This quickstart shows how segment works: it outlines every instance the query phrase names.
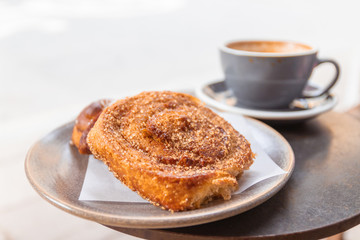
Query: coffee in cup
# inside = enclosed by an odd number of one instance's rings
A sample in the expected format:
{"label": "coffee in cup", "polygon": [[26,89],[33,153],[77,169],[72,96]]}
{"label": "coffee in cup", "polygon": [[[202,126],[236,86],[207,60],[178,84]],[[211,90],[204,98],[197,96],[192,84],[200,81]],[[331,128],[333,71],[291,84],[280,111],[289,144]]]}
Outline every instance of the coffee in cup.
{"label": "coffee in cup", "polygon": [[[289,41],[261,41],[257,40],[251,41],[247,40],[245,41],[231,41],[226,43],[220,47],[221,60],[227,86],[234,94],[237,99],[238,104],[245,107],[267,109],[276,109],[287,108],[294,99],[299,98],[306,98],[317,97],[327,93],[336,82],[339,76],[340,69],[338,65],[335,61],[328,59],[318,59],[317,56],[318,51],[316,47],[307,44]],[[314,95],[306,95],[304,91],[313,70],[316,66],[326,62],[331,63],[335,66],[336,72],[334,77],[327,86],[318,93]]]}

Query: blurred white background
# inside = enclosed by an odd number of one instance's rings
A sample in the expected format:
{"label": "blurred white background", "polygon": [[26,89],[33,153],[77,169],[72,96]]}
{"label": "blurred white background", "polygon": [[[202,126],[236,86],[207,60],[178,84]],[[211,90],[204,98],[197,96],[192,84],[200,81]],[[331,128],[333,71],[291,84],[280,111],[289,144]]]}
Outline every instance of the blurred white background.
{"label": "blurred white background", "polygon": [[[93,100],[104,97],[118,97],[134,94],[144,90],[193,88],[202,83],[223,78],[217,48],[225,40],[240,38],[270,38],[295,40],[313,43],[320,48],[319,57],[333,58],[340,63],[342,71],[340,80],[333,92],[341,98],[336,111],[345,111],[359,103],[360,83],[359,55],[360,32],[358,28],[360,18],[358,1],[345,0],[341,1],[317,0],[290,1],[282,0],[267,1],[263,0],[250,1],[232,0],[151,0],[0,0],[0,136],[0,225],[0,239],[109,239],[121,237],[118,233],[101,226],[64,213],[42,200],[31,188],[25,177],[23,163],[27,151],[33,142],[54,128],[74,118],[83,107]],[[331,66],[322,65],[313,73],[312,80],[324,84],[335,73]],[[348,239],[354,239],[348,234]]]}

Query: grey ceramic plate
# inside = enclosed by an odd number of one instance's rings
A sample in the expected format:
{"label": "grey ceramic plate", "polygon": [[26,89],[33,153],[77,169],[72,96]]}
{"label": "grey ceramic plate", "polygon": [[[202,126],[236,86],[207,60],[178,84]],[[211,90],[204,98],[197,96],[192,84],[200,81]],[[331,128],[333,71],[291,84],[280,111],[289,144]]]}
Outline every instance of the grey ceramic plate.
{"label": "grey ceramic plate", "polygon": [[[221,110],[244,115],[272,123],[272,122],[279,123],[289,123],[293,122],[295,123],[313,118],[334,108],[337,103],[337,99],[336,96],[330,95],[324,95],[324,96],[312,99],[298,99],[293,102],[292,107],[281,109],[268,110],[264,109],[254,109],[248,108],[238,105],[236,99],[226,85],[224,81],[221,80],[199,86],[196,90],[196,96],[201,100],[210,106],[214,107]],[[308,92],[315,92],[319,90],[317,86],[313,85],[308,87]]]}
{"label": "grey ceramic plate", "polygon": [[246,211],[264,202],[281,189],[289,178],[294,168],[294,154],[288,142],[278,133],[268,126],[256,120],[248,119],[254,135],[265,150],[279,166],[289,173],[270,178],[259,183],[239,194],[232,196],[231,200],[226,201],[218,199],[196,210],[173,213],[163,210],[148,203],[129,203],[90,201],[79,201],[78,197],[80,193],[86,170],[88,157],[78,153],[76,148],[69,144],[73,123],[69,123],[55,130],[36,143],[29,151],[25,163],[25,168],[28,179],[36,191],[45,199],[57,207],[71,214],[106,225],[133,228],[169,228],[196,225],[226,218]]}

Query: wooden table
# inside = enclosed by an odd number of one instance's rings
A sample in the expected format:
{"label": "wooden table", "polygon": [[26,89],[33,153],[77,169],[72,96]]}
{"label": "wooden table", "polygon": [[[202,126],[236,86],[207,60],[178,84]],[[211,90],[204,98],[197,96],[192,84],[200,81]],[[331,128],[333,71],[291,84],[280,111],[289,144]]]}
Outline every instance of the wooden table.
{"label": "wooden table", "polygon": [[220,221],[196,226],[171,229],[137,229],[115,228],[114,229],[131,235],[148,239],[177,239],[181,240],[188,239],[317,239],[327,237],[344,231],[360,223],[360,110],[360,106],[346,114],[331,112],[323,115],[318,118],[299,125],[275,127],[278,131],[284,135],[291,145],[294,151],[296,159],[295,170],[289,181],[281,191],[272,198],[263,204],[242,214]]}

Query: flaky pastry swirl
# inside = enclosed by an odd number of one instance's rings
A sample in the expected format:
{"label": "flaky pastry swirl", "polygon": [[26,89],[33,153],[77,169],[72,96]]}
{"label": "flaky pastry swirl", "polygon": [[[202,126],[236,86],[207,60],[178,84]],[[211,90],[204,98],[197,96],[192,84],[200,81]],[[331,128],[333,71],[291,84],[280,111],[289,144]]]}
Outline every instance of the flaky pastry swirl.
{"label": "flaky pastry swirl", "polygon": [[92,103],[83,109],[76,119],[74,125],[71,139],[71,143],[76,146],[81,154],[91,154],[91,153],[86,140],[89,132],[94,125],[100,115],[105,108],[111,104],[112,100],[108,99],[101,99]]}
{"label": "flaky pastry swirl", "polygon": [[165,91],[163,92],[144,92],[136,96],[119,100],[104,110],[88,134],[87,141],[91,151],[95,157],[105,162],[116,177],[129,187],[154,204],[173,211],[178,211],[199,208],[201,204],[219,196],[229,200],[232,192],[237,189],[237,177],[252,164],[254,155],[251,150],[249,142],[226,121],[201,103],[198,99],[186,94]]}

